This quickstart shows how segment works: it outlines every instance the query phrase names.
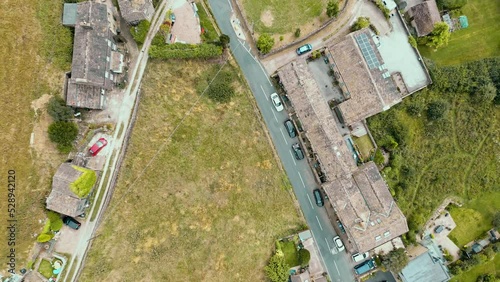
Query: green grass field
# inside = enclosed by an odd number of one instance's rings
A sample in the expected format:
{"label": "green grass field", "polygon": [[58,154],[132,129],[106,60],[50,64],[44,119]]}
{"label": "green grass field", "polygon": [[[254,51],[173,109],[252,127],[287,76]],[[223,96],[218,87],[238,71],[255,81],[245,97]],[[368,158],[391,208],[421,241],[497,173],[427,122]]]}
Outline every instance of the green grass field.
{"label": "green grass field", "polygon": [[242,2],[249,24],[254,26],[254,30],[259,33],[284,34],[282,33],[293,32],[298,28],[325,13],[327,0],[291,0],[286,2],[269,0],[243,0]]}
{"label": "green grass field", "polygon": [[476,282],[478,277],[479,276],[485,274],[493,274],[500,275],[500,255],[498,252],[494,259],[490,261],[477,266],[466,272],[456,276],[452,277],[451,282]]}
{"label": "green grass field", "polygon": [[419,46],[419,50],[421,51],[423,56],[431,59],[440,65],[445,65],[458,64],[462,62],[475,60],[488,57],[500,56],[500,6],[497,1],[485,0],[469,0],[467,4],[462,9],[463,14],[468,17],[469,27],[452,33],[449,44],[435,52],[431,48]]}
{"label": "green grass field", "polygon": [[[204,96],[162,151],[158,150],[198,96],[196,86],[208,71],[212,72],[213,65],[204,61],[176,62],[151,61],[148,65],[143,82],[140,108],[125,159],[110,207],[107,211],[109,218],[104,221],[90,251],[83,274],[79,281],[172,281],[173,277],[180,277],[186,281],[264,281],[263,268],[270,256],[276,239],[286,236],[297,231],[303,225],[283,181],[284,173],[279,169],[266,136],[256,114],[251,95],[241,79],[234,84],[237,93],[230,103],[221,105],[215,104]],[[127,190],[156,152],[158,156],[131,189]],[[235,67],[226,66],[234,74],[242,77]]]}
{"label": "green grass field", "polygon": [[299,261],[298,254],[297,246],[295,245],[294,241],[290,241],[286,242],[282,242],[281,244],[283,253],[285,257],[285,262],[291,267],[293,267],[299,265]]}

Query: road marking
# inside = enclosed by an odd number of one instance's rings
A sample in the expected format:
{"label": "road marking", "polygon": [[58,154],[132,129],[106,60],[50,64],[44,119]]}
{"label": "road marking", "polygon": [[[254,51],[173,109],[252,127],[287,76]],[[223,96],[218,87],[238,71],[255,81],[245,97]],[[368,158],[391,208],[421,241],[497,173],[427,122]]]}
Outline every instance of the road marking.
{"label": "road marking", "polygon": [[332,278],[331,273],[330,275],[329,269],[326,264],[323,256],[321,253],[321,251],[319,247],[317,238],[316,238],[314,233],[311,229],[311,233],[314,239],[314,243],[316,244],[317,248],[318,249],[320,253],[320,257],[323,263],[323,267],[324,266],[329,277]]}
{"label": "road marking", "polygon": [[274,108],[272,111],[274,117],[276,121],[277,123],[278,121],[276,114],[275,116]]}
{"label": "road marking", "polygon": [[270,80],[268,75],[267,74],[265,70],[261,64],[260,61],[258,61],[255,57],[254,59],[260,67],[264,74],[270,85],[273,86]]}
{"label": "road marking", "polygon": [[232,12],[233,12],[233,8],[230,0],[228,0],[228,2]]}
{"label": "road marking", "polygon": [[293,155],[291,151],[289,151],[291,155],[292,159],[292,160],[296,166],[296,163]]}
{"label": "road marking", "polygon": [[308,199],[312,209],[314,209],[314,207],[311,200],[308,193],[307,195],[306,193],[306,195]]}
{"label": "road marking", "polygon": [[305,188],[306,188],[305,184],[299,171],[298,173],[299,177],[304,187]]}
{"label": "road marking", "polygon": [[317,221],[321,230],[323,231],[323,229],[318,217],[316,216]]}
{"label": "road marking", "polygon": [[269,101],[269,97],[268,96],[263,88],[263,87],[261,84],[260,86],[265,97],[267,101]]}
{"label": "road marking", "polygon": [[280,131],[283,137],[286,144],[288,145],[287,139],[283,132],[281,127],[280,126]]}
{"label": "road marking", "polygon": [[334,262],[335,266],[339,276],[340,276],[340,273],[337,265],[335,261]]}

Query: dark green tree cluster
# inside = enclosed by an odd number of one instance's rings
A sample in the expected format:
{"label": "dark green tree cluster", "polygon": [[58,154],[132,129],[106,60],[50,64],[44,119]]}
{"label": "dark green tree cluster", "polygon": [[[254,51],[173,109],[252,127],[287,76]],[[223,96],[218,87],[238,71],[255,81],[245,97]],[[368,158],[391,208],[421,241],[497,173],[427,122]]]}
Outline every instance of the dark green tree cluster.
{"label": "dark green tree cluster", "polygon": [[403,268],[407,265],[409,260],[404,248],[400,248],[393,250],[388,253],[381,256],[381,262],[384,267],[394,273],[400,273]]}
{"label": "dark green tree cluster", "polygon": [[257,41],[257,47],[261,53],[266,54],[270,52],[275,43],[275,41],[273,37],[269,34],[265,33],[260,35]]}
{"label": "dark green tree cluster", "polygon": [[476,282],[496,282],[500,281],[500,276],[498,277],[493,274],[489,273],[491,274],[483,274],[477,277]]}
{"label": "dark green tree cluster", "polygon": [[214,81],[210,84],[207,90],[207,96],[215,102],[222,103],[228,103],[235,94],[235,91],[233,85],[233,74],[228,71],[221,71],[217,76]]}
{"label": "dark green tree cluster", "polygon": [[173,43],[175,44],[156,45],[152,45],[149,50],[149,55],[151,58],[166,59],[180,59],[203,58],[210,58],[217,57],[222,55],[222,47],[215,44],[207,43],[197,44],[193,44]]}
{"label": "dark green tree cluster", "polygon": [[73,118],[74,113],[72,108],[66,105],[66,102],[61,97],[57,96],[53,96],[49,101],[47,106],[47,110],[48,114],[52,117],[53,121],[57,122],[58,121],[67,121]]}
{"label": "dark green tree cluster", "polygon": [[150,22],[146,20],[141,20],[137,26],[133,26],[130,28],[130,32],[135,41],[139,44],[143,44],[145,40],[150,27]]}
{"label": "dark green tree cluster", "polygon": [[443,100],[438,100],[430,103],[429,104],[427,108],[427,117],[428,119],[433,121],[435,120],[439,120],[443,118],[447,112],[450,106],[449,106],[448,102],[447,102]]}
{"label": "dark green tree cluster", "polygon": [[78,134],[78,128],[76,124],[72,122],[63,121],[59,121],[53,123],[49,125],[48,131],[49,139],[53,142],[57,144],[57,149],[63,153],[69,153],[73,147],[72,143],[76,138]]}
{"label": "dark green tree cluster", "polygon": [[298,251],[298,260],[301,267],[304,267],[308,265],[310,260],[310,252],[306,249],[303,248]]}
{"label": "dark green tree cluster", "polygon": [[436,50],[439,48],[447,45],[450,37],[451,35],[450,33],[448,24],[447,24],[443,22],[439,22],[434,25],[434,28],[432,32],[425,38],[427,46]]}
{"label": "dark green tree cluster", "polygon": [[271,258],[267,266],[263,267],[266,274],[270,281],[275,282],[284,282],[288,281],[289,273],[288,273],[290,266],[286,264],[284,257],[282,254],[276,254],[271,257]]}
{"label": "dark green tree cluster", "polygon": [[467,5],[467,0],[438,0],[436,1],[438,6],[441,10],[446,9],[450,10],[459,9],[465,5],[466,3]]}
{"label": "dark green tree cluster", "polygon": [[328,17],[333,18],[331,17],[336,17],[339,13],[339,5],[338,1],[334,0],[330,0],[327,4],[326,13]]}

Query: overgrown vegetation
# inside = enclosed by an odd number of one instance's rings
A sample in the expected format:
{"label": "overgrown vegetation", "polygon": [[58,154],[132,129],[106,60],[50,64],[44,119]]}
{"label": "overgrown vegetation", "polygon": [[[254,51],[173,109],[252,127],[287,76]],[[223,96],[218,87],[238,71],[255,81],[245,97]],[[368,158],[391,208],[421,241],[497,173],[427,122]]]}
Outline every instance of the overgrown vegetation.
{"label": "overgrown vegetation", "polygon": [[224,68],[220,70],[221,66],[215,65],[208,71],[202,75],[203,78],[198,81],[197,86],[198,94],[201,95],[206,88],[206,95],[213,101],[217,103],[225,103],[230,102],[231,98],[235,95],[235,90],[232,84],[235,82],[234,69],[230,66]]}
{"label": "overgrown vegetation", "polygon": [[151,58],[166,59],[180,59],[203,58],[211,58],[216,57],[222,55],[222,47],[211,43],[192,44],[174,43],[175,44],[170,44],[152,45],[149,50],[149,55]]}
{"label": "overgrown vegetation", "polygon": [[78,128],[76,124],[72,122],[62,121],[57,121],[49,125],[48,130],[48,134],[51,141],[57,144],[58,150],[63,153],[69,153],[73,147],[72,143],[76,138],[78,134]]}
{"label": "overgrown vegetation", "polygon": [[397,249],[392,250],[388,253],[383,255],[381,255],[381,263],[384,268],[392,272],[393,273],[400,273],[403,268],[407,265],[409,260],[405,249],[403,248],[399,248]]}
{"label": "overgrown vegetation", "polygon": [[58,231],[62,228],[63,224],[61,217],[58,213],[51,211],[47,211],[47,216],[48,218],[42,231],[37,238],[37,242],[42,242],[40,243],[46,242],[50,240],[54,237],[54,232]]}
{"label": "overgrown vegetation", "polygon": [[211,21],[207,11],[206,11],[204,6],[198,4],[198,11],[197,13],[199,17],[200,23],[202,30],[201,38],[203,42],[216,42],[219,37],[216,31],[214,26]]}
{"label": "overgrown vegetation", "polygon": [[370,22],[368,17],[358,17],[356,21],[351,27],[351,31],[353,31],[353,32],[370,26]]}
{"label": "overgrown vegetation", "polygon": [[484,279],[484,276],[487,275],[499,276],[499,270],[498,265],[500,265],[500,255],[498,251],[494,259],[483,263],[479,265],[471,267],[468,271],[459,274],[452,277],[451,282],[476,282],[481,281],[480,278]]}
{"label": "overgrown vegetation", "polygon": [[268,264],[264,268],[267,277],[270,281],[275,282],[284,282],[288,281],[289,274],[288,271],[290,267],[285,261],[284,256],[277,253],[277,254],[273,255],[270,260]]}
{"label": "overgrown vegetation", "polygon": [[340,9],[339,8],[339,4],[337,0],[330,0],[327,5],[326,12],[327,16],[331,18],[334,17],[336,17],[339,13]]}
{"label": "overgrown vegetation", "polygon": [[146,20],[141,20],[138,25],[130,27],[130,32],[133,38],[137,43],[138,45],[142,45],[144,42],[146,38],[151,24],[150,22]]}
{"label": "overgrown vegetation", "polygon": [[260,35],[256,43],[257,44],[257,48],[259,49],[261,53],[266,54],[270,52],[275,43],[275,41],[273,37],[266,33]]}
{"label": "overgrown vegetation", "polygon": [[449,41],[450,37],[449,25],[443,22],[439,22],[434,25],[434,29],[433,30],[428,36],[424,37],[422,43],[435,50],[439,49],[439,48],[447,45]]}
{"label": "overgrown vegetation", "polygon": [[47,110],[48,114],[52,117],[53,121],[57,122],[58,121],[67,121],[73,118],[73,110],[71,107],[67,106],[65,100],[63,99],[59,96],[53,96],[49,101],[47,105]]}
{"label": "overgrown vegetation", "polygon": [[400,206],[407,217],[410,231],[406,239],[411,241],[432,212],[447,196],[458,196],[465,200],[473,199],[485,193],[493,191],[500,186],[498,155],[498,145],[500,141],[500,134],[498,127],[500,108],[494,104],[499,100],[498,94],[493,102],[476,104],[474,96],[478,94],[481,86],[490,83],[498,88],[500,82],[498,68],[500,62],[498,58],[478,61],[452,67],[440,67],[431,64],[430,69],[434,83],[430,88],[408,98],[389,111],[376,115],[368,120],[371,131],[379,146],[390,152],[389,165],[383,170],[383,174]]}
{"label": "overgrown vegetation", "polygon": [[390,13],[389,9],[385,6],[381,0],[376,0],[375,3],[377,7],[381,10],[385,18],[388,19],[390,18]]}
{"label": "overgrown vegetation", "polygon": [[417,48],[417,43],[416,39],[412,36],[410,35],[408,38],[408,42],[412,47]]}
{"label": "overgrown vegetation", "polygon": [[93,187],[97,179],[96,173],[93,170],[80,167],[76,166],[71,166],[76,170],[83,172],[82,173],[79,178],[74,181],[74,182],[70,184],[70,187],[71,191],[81,198],[82,198],[88,195]]}

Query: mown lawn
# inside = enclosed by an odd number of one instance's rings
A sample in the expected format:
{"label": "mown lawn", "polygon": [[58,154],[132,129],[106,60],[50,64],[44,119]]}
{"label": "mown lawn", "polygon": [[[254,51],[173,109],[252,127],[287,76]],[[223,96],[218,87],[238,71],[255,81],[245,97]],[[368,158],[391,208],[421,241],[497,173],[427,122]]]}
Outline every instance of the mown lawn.
{"label": "mown lawn", "polygon": [[[241,2],[244,9],[250,25],[253,25],[255,31],[259,33],[264,33],[281,34],[294,31],[319,16],[326,13],[326,0],[292,0],[284,2],[283,1],[263,0],[243,0]],[[273,24],[267,27],[261,19],[266,18],[266,12],[273,19],[268,22]]]}
{"label": "mown lawn", "polygon": [[44,276],[44,277],[49,278],[53,276],[53,268],[50,261],[46,260],[47,259],[42,259],[38,269],[38,272]]}
{"label": "mown lawn", "polygon": [[493,274],[500,275],[500,255],[498,252],[494,259],[488,262],[479,265],[473,268],[469,271],[463,273],[459,275],[452,277],[451,282],[476,282],[478,277],[479,276],[485,274]]}
{"label": "mown lawn", "polygon": [[299,265],[299,263],[297,247],[294,242],[295,241],[290,241],[286,242],[280,242],[285,259],[285,262],[291,267],[293,267]]}
{"label": "mown lawn", "polygon": [[[218,105],[203,97],[169,142],[166,139],[198,97],[196,87],[208,72],[212,72],[213,64],[202,61],[183,61],[167,62],[151,61],[148,66],[142,85],[140,108],[127,153],[107,216],[101,227],[90,251],[83,274],[79,281],[170,281],[180,279],[186,281],[264,281],[263,268],[270,256],[276,239],[295,232],[303,225],[283,180],[284,174],[278,167],[268,140],[256,115],[249,90],[244,86],[242,76],[236,68],[227,65],[228,70],[240,77],[235,85],[237,93],[230,103]],[[155,154],[159,154],[139,180],[135,180]],[[165,148],[157,151],[166,142]]]}
{"label": "mown lawn", "polygon": [[449,44],[435,52],[430,48],[419,46],[420,50],[424,56],[431,59],[441,65],[447,65],[456,64],[467,61],[471,61],[483,58],[498,56],[500,55],[500,6],[497,1],[485,0],[469,0],[467,4],[462,8],[462,13],[468,17],[469,27],[452,33]]}
{"label": "mown lawn", "polygon": [[[42,139],[47,140],[46,126],[35,133],[35,149],[30,148],[31,133],[40,126],[40,121],[47,117],[45,109],[40,109],[36,116],[30,104],[44,94],[57,93],[63,88],[61,79],[69,64],[64,58],[71,58],[71,39],[68,46],[64,39],[53,40],[52,34],[57,33],[60,27],[62,6],[63,1],[2,1],[0,12],[0,33],[2,37],[0,44],[0,126],[2,130],[0,141],[4,148],[0,165],[0,171],[6,180],[8,170],[16,170],[15,198],[17,226],[15,247],[17,260],[16,271],[27,265],[28,253],[35,243],[34,233],[40,233],[46,220],[44,202],[50,188],[51,178],[57,166],[64,156],[59,155],[50,142],[43,146],[43,150],[35,150]],[[3,209],[0,213],[0,222],[5,226],[7,218],[7,183],[0,194]],[[7,240],[0,244],[1,262],[6,270]],[[51,49],[61,51],[50,56],[45,48],[47,40],[51,40],[50,45]],[[64,37],[64,33],[57,36]]]}
{"label": "mown lawn", "polygon": [[494,213],[500,209],[500,192],[487,193],[472,201],[468,202],[461,207],[456,207],[454,206],[449,210],[457,226],[450,234],[450,236],[454,237],[458,243],[458,246],[462,246],[476,239],[485,235],[486,231],[492,228],[492,222]]}
{"label": "mown lawn", "polygon": [[374,149],[374,146],[369,136],[365,135],[359,138],[355,137],[353,137],[353,139],[354,143],[358,146],[360,154],[362,155],[361,157],[365,160],[369,160],[370,156]]}

